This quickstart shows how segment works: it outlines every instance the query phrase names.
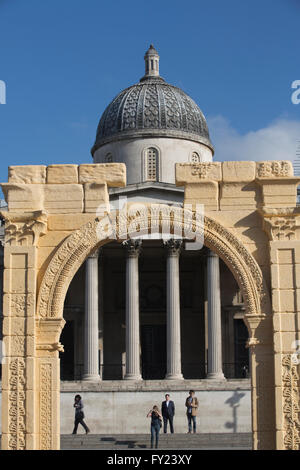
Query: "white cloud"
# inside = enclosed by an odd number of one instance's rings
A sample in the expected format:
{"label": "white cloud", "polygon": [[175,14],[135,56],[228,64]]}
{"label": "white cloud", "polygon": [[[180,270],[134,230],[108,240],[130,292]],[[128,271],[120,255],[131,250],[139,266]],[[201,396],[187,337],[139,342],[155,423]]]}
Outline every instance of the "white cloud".
{"label": "white cloud", "polygon": [[266,127],[255,131],[251,131],[243,135],[239,134],[230,124],[228,120],[222,116],[207,118],[210,134],[215,150],[215,160],[219,161],[246,160],[289,160],[294,161],[296,157],[296,152],[300,144],[300,121],[281,118],[272,122]]}

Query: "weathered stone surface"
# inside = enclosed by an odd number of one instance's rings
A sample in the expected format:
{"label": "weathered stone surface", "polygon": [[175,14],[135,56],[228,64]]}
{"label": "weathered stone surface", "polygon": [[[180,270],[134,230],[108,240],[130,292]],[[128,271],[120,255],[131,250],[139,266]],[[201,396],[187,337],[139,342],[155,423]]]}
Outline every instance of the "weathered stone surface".
{"label": "weathered stone surface", "polygon": [[84,212],[88,213],[90,212],[94,213],[98,216],[104,215],[105,213],[110,212],[109,200],[109,196],[106,184],[92,183],[84,183]]}
{"label": "weathered stone surface", "polygon": [[68,164],[57,164],[55,165],[49,165],[47,168],[47,184],[69,184],[73,183],[78,184],[78,165]]}
{"label": "weathered stone surface", "polygon": [[44,206],[45,210],[49,213],[70,213],[83,212],[83,189],[82,185],[76,184],[68,184],[66,188],[64,185],[58,184],[47,184],[44,189],[45,195],[45,201]]}
{"label": "weathered stone surface", "polygon": [[95,214],[87,214],[75,212],[74,213],[61,215],[62,214],[53,215],[49,215],[48,223],[48,227],[49,231],[62,231],[66,232],[67,231],[71,232],[78,229],[89,222],[95,218]]}
{"label": "weathered stone surface", "polygon": [[228,161],[222,163],[222,174],[223,178],[222,178],[224,182],[239,182],[237,183],[246,182],[250,182],[255,179],[256,171],[256,165],[254,161]]}
{"label": "weathered stone surface", "polygon": [[83,164],[79,166],[79,183],[93,183],[106,184],[111,187],[117,187],[126,185],[126,165],[119,163],[109,163],[107,164]]}
{"label": "weathered stone surface", "polygon": [[219,202],[218,198],[219,190],[218,183],[214,181],[205,181],[201,183],[192,183],[187,186],[185,192],[185,204],[192,204],[194,205],[198,203],[204,205],[204,210],[218,210],[219,206]]}
{"label": "weathered stone surface", "polygon": [[293,176],[293,167],[292,162],[288,160],[276,161],[264,161],[256,162],[256,178],[281,178]]}
{"label": "weathered stone surface", "polygon": [[2,183],[1,186],[3,190],[4,195],[8,205],[8,210],[14,212],[29,212],[38,210],[42,210],[44,205],[44,192],[43,190],[44,186],[40,184],[30,184],[8,183]]}
{"label": "weathered stone surface", "polygon": [[190,163],[185,164],[185,163],[176,164],[176,183],[178,186],[183,185],[186,183],[192,183],[201,182],[206,180],[221,181],[222,179],[222,171],[221,162],[202,162],[204,163],[188,164]]}
{"label": "weathered stone surface", "polygon": [[46,166],[42,165],[26,165],[24,166],[9,166],[8,171],[8,179],[9,183],[32,184],[38,184],[45,183],[46,179]]}

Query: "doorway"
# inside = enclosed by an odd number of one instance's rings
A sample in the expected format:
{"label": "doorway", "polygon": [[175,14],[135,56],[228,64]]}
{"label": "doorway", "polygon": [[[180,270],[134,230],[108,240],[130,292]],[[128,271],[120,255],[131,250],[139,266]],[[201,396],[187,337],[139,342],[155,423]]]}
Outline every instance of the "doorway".
{"label": "doorway", "polygon": [[152,380],[165,378],[166,372],[166,325],[141,325],[141,339],[142,361],[142,376],[144,380]]}

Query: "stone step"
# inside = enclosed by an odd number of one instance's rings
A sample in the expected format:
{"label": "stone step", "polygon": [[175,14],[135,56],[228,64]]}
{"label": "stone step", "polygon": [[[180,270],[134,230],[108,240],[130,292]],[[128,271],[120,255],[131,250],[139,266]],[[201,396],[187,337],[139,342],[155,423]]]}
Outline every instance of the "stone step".
{"label": "stone step", "polygon": [[[221,448],[251,449],[252,443],[252,438],[251,433],[231,433],[209,434],[198,433],[200,434],[160,434],[159,441],[159,449],[195,449],[212,448],[216,449]],[[95,435],[91,434],[61,435],[61,449],[108,449],[138,449],[149,448],[150,444],[150,434],[146,434],[108,435]]]}

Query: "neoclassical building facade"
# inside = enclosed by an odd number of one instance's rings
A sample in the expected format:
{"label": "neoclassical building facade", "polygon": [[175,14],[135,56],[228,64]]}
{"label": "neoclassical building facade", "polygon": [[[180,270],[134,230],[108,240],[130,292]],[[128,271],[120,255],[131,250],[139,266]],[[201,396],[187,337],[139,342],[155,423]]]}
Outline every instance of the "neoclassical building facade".
{"label": "neoclassical building facade", "polygon": [[3,336],[5,356],[2,367],[2,449],[58,449],[60,432],[70,432],[73,419],[72,399],[75,393],[83,394],[93,432],[110,433],[145,432],[145,411],[169,391],[177,404],[176,431],[186,432],[184,401],[189,388],[195,389],[200,403],[200,432],[252,432],[254,449],[299,449],[299,426],[298,323],[300,295],[300,231],[297,189],[299,182],[289,161],[243,162],[213,162],[214,151],[204,116],[193,100],[181,90],[167,83],[159,74],[159,55],[152,45],[145,56],[145,74],[139,82],[121,92],[107,107],[100,120],[92,153],[94,163],[78,165],[10,166],[8,183],[2,185],[8,207],[1,212],[4,223]]}

